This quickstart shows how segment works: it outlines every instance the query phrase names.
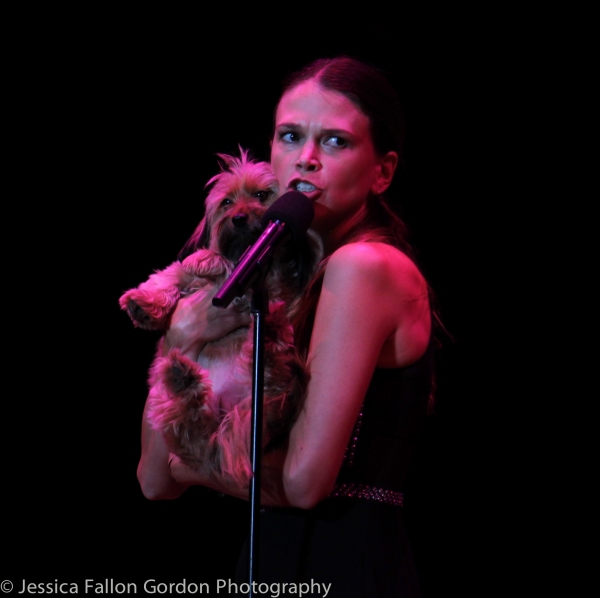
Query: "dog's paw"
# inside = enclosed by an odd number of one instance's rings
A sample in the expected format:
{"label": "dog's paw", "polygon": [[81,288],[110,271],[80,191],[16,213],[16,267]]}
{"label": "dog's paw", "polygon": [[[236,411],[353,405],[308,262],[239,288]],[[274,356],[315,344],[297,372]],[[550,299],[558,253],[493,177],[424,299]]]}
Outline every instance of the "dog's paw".
{"label": "dog's paw", "polygon": [[136,289],[132,289],[121,296],[119,303],[122,310],[125,311],[132,321],[135,327],[147,330],[164,330],[168,325],[169,318],[178,299],[180,294],[178,288],[173,288],[155,295]]}
{"label": "dog's paw", "polygon": [[211,391],[211,383],[207,372],[197,363],[183,355],[178,349],[172,349],[167,356],[156,358],[150,370],[150,386],[161,384],[170,395],[178,396],[182,400],[192,400],[201,402],[206,393]]}
{"label": "dog's paw", "polygon": [[203,371],[196,363],[182,355],[177,349],[170,352],[165,365],[163,376],[164,383],[169,392],[176,394],[181,394],[190,391],[199,390],[200,394],[205,389],[211,387]]}
{"label": "dog's paw", "polygon": [[210,437],[219,425],[211,385],[206,371],[174,349],[165,357],[156,357],[150,371],[150,388],[147,417],[152,427],[163,435],[170,449],[190,465],[199,464],[204,458]]}
{"label": "dog's paw", "polygon": [[182,262],[182,266],[187,273],[196,277],[208,279],[212,281],[220,280],[231,273],[234,265],[222,255],[214,250],[208,249],[201,249],[186,257]]}

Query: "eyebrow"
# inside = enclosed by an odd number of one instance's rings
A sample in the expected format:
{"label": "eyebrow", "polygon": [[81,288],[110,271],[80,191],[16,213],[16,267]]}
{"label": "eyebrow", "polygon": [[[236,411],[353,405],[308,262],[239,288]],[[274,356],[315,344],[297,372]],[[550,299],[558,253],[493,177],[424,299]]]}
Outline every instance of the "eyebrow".
{"label": "eyebrow", "polygon": [[300,128],[301,125],[300,125],[296,123],[292,123],[285,122],[283,123],[276,124],[277,129],[278,128],[280,127],[291,128]]}
{"label": "eyebrow", "polygon": [[[330,128],[332,129],[325,129],[321,131],[321,134],[329,135],[334,136],[342,136],[351,138],[355,135],[348,130],[344,129]],[[276,124],[276,129],[282,128],[295,129],[300,129],[303,127],[300,124],[291,122],[284,122],[282,123]]]}

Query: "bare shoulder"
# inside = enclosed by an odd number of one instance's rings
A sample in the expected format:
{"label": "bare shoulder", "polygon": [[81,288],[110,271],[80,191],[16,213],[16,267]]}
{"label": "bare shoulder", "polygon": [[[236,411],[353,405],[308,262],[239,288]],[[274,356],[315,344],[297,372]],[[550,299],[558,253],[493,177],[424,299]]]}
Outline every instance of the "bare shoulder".
{"label": "bare shoulder", "polygon": [[420,295],[427,290],[426,281],[416,265],[405,253],[390,245],[378,242],[358,242],[345,245],[336,250],[330,258],[326,271],[326,277],[332,281],[338,280],[355,281],[360,284],[369,283],[369,285],[385,287],[398,296],[406,297]]}
{"label": "bare shoulder", "polygon": [[[372,242],[364,242],[345,245],[332,254],[325,273],[324,289],[327,294],[339,298],[340,303],[336,303],[328,316],[335,319],[337,309],[343,314],[349,314],[354,322],[359,322],[367,327],[367,334],[378,334],[379,355],[377,361],[378,367],[403,367],[413,362],[423,354],[429,342],[431,325],[428,286],[417,266],[407,255],[390,245]],[[353,327],[353,334],[357,334],[358,325]],[[363,346],[368,346],[363,338]]]}

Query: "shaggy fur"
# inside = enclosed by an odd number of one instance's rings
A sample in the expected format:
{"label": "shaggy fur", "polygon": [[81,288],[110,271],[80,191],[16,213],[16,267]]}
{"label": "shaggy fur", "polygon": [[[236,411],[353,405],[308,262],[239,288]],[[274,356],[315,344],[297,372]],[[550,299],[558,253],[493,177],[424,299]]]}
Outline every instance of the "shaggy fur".
{"label": "shaggy fur", "polygon": [[[171,451],[192,467],[203,466],[246,487],[252,474],[250,455],[253,332],[251,327],[239,329],[204,346],[197,364],[173,348],[167,356],[161,357],[161,341],[149,374],[150,385],[148,418],[153,428],[162,433]],[[206,200],[205,215],[181,253],[180,259],[166,268],[151,275],[147,281],[123,294],[118,302],[138,328],[165,331],[168,327],[170,317],[180,297],[201,290],[214,293],[227,278],[244,250],[258,239],[262,231],[261,218],[278,194],[276,181],[268,163],[252,161],[240,147],[240,158],[221,154],[221,171],[206,184],[211,188]],[[320,245],[311,233],[305,239],[284,242],[275,252],[265,282],[269,295],[269,313],[265,319],[265,360],[263,414],[263,445],[266,451],[281,442],[295,420],[301,407],[308,381],[308,373],[293,344],[294,334],[288,317],[321,255]],[[234,300],[234,309],[250,310],[250,296]]]}

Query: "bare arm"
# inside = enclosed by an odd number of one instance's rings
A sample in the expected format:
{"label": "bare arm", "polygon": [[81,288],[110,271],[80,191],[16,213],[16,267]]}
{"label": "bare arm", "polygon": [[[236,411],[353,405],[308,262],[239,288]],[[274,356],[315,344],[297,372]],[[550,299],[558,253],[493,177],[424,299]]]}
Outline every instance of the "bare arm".
{"label": "bare arm", "polygon": [[[390,246],[376,243],[362,243],[344,246],[333,255],[327,267],[322,291],[317,310],[309,354],[311,380],[305,405],[291,433],[287,450],[264,458],[261,504],[311,508],[331,492],[341,465],[345,450],[375,367],[400,367],[411,364],[424,353],[429,339],[430,318],[426,284],[416,267],[406,256]],[[192,470],[174,459],[171,472],[181,483],[205,485],[240,498],[248,498],[248,490],[233,487],[222,480],[210,479],[202,471]]]}
{"label": "bare arm", "polygon": [[[286,495],[283,483],[283,466],[286,453],[282,450],[261,456],[262,472],[260,489],[261,493],[260,502],[262,506],[293,506]],[[190,485],[201,485],[244,500],[249,500],[250,488],[238,486],[222,478],[217,478],[209,474],[201,468],[193,469],[186,465],[177,457],[172,457],[170,463],[171,474],[179,483]]]}
{"label": "bare arm", "polygon": [[316,314],[309,352],[311,379],[305,406],[291,433],[288,452],[284,467],[284,487],[286,495],[292,503],[305,508],[311,508],[331,492],[340,469],[346,447],[376,366],[399,367],[408,365],[420,357],[426,349],[430,331],[430,318],[426,284],[416,267],[405,255],[390,246],[377,243],[358,243],[341,247],[329,260]]}
{"label": "bare arm", "polygon": [[170,452],[161,434],[151,428],[147,418],[148,400],[144,409],[142,421],[142,451],[137,470],[137,476],[144,495],[150,500],[165,499],[173,499],[178,497],[192,484],[177,481],[172,477],[169,466]]}

